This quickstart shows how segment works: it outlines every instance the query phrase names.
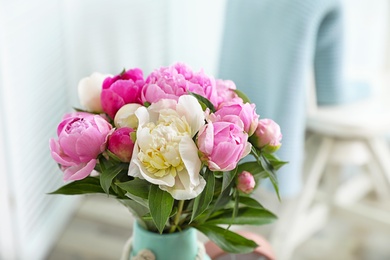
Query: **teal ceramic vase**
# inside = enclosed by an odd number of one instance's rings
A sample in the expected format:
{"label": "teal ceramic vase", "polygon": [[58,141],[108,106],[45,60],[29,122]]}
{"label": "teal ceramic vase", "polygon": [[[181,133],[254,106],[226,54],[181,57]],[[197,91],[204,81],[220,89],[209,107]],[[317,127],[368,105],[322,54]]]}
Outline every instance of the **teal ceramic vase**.
{"label": "teal ceramic vase", "polygon": [[200,250],[199,246],[204,246],[198,243],[196,229],[190,228],[183,231],[170,234],[160,234],[151,232],[146,230],[136,221],[134,223],[130,259],[140,254],[144,250],[150,250],[154,255],[156,260],[202,260],[211,260],[206,254],[204,250]]}

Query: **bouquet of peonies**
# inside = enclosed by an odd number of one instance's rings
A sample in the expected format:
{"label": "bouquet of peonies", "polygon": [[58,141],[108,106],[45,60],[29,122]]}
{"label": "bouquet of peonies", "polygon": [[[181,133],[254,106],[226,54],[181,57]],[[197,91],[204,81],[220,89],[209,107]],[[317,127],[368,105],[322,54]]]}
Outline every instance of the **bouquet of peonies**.
{"label": "bouquet of peonies", "polygon": [[64,173],[64,181],[71,181],[51,194],[75,194],[104,193],[115,198],[128,208],[144,228],[153,232],[164,233],[178,232],[189,227],[195,228],[207,236],[227,252],[240,253],[252,251],[257,245],[228,229],[232,225],[260,225],[272,222],[276,217],[251,196],[253,189],[264,178],[270,179],[278,196],[276,172],[284,163],[273,154],[280,147],[281,135],[279,126],[271,119],[259,119],[254,106],[242,92],[238,91],[232,81],[215,79],[206,75],[203,71],[195,72],[184,64],[178,63],[154,71],[144,79],[142,70],[137,68],[123,71],[117,76],[94,74],[81,80],[78,87],[80,102],[83,108],[65,115],[57,130],[58,139],[50,139],[51,155]]}

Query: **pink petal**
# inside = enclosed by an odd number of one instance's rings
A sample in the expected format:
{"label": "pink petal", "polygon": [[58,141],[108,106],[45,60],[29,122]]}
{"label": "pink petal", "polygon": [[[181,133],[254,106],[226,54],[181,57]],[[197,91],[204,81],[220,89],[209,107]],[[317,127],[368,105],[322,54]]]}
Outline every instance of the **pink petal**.
{"label": "pink petal", "polygon": [[98,161],[94,159],[90,161],[87,164],[83,163],[76,166],[68,167],[64,172],[64,179],[65,181],[76,180],[80,180],[86,178],[93,170],[96,165],[97,162]]}
{"label": "pink petal", "polygon": [[89,128],[82,134],[84,135],[77,139],[76,143],[72,144],[75,146],[78,157],[82,163],[96,158],[99,155],[101,151],[100,149],[102,144],[105,140],[105,135],[104,137],[100,135],[100,134],[97,130],[93,128]]}
{"label": "pink petal", "polygon": [[76,150],[76,146],[75,145],[80,135],[78,133],[74,134],[69,134],[63,133],[59,138],[59,144],[63,151],[63,153],[73,159],[71,160],[78,161],[79,163],[79,158],[78,154]]}
{"label": "pink petal", "polygon": [[64,154],[63,153],[60,146],[58,141],[54,139],[50,139],[50,141],[49,141],[52,158],[58,163],[64,166],[73,166],[77,165],[72,159]]}
{"label": "pink petal", "polygon": [[121,107],[126,104],[125,103],[123,99],[123,98],[116,93],[108,89],[104,89],[101,94],[101,101],[103,110],[112,118],[114,118],[116,113],[119,109]]}

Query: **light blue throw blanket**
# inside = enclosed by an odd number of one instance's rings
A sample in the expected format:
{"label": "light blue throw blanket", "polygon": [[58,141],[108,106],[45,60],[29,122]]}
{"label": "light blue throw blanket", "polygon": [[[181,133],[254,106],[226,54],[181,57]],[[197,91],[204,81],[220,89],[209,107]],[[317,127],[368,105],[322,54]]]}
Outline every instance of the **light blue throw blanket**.
{"label": "light blue throw blanket", "polygon": [[282,146],[278,153],[279,158],[290,162],[278,172],[281,195],[285,197],[295,195],[300,191],[303,159],[306,108],[305,104],[308,73],[313,69],[317,88],[317,100],[319,104],[336,104],[356,99],[352,88],[343,82],[342,71],[343,26],[342,5],[338,0],[229,0],[227,4],[225,27],[221,53],[219,78],[232,79],[239,89],[245,92],[256,105],[261,118],[270,118],[276,121],[281,127],[283,135]]}

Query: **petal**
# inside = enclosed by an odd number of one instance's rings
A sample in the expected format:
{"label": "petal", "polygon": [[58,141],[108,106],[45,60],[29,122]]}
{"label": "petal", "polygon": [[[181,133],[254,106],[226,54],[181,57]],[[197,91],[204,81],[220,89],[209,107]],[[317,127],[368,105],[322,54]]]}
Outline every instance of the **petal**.
{"label": "petal", "polygon": [[147,84],[143,87],[141,97],[142,97],[142,101],[145,102],[154,103],[166,97],[168,94],[165,93],[158,85],[154,84]]}
{"label": "petal", "polygon": [[99,132],[103,135],[107,135],[110,130],[111,130],[112,126],[102,117],[98,115],[95,115],[93,118],[94,121],[96,125]]}
{"label": "petal", "polygon": [[[160,185],[160,189],[164,190],[170,193],[174,199],[179,200],[189,200],[194,198],[198,196],[203,190],[206,184],[206,181],[200,175],[199,184],[197,186],[190,190],[183,189],[183,185],[179,185],[179,181],[177,181],[177,186],[175,183],[175,186],[171,187]],[[185,173],[183,172],[179,174],[187,175],[189,173]]]}
{"label": "petal", "polygon": [[205,118],[204,113],[201,106],[195,97],[188,95],[182,95],[184,96],[180,96],[176,110],[179,115],[185,116],[186,119],[191,128],[191,136],[193,137],[205,123]]}
{"label": "petal", "polygon": [[199,134],[198,143],[201,150],[201,151],[207,155],[209,155],[212,153],[214,145],[214,128],[212,123],[210,122],[203,128],[201,130]]}
{"label": "petal", "polygon": [[76,143],[72,144],[76,147],[76,150],[78,157],[81,162],[85,162],[95,158],[101,153],[100,148],[105,139],[106,138],[99,135],[100,133],[95,129],[89,131],[85,131],[82,136],[81,136],[77,139]]}
{"label": "petal", "polygon": [[125,103],[122,97],[117,94],[109,89],[103,89],[102,93],[101,94],[101,104],[104,111],[112,118],[114,118],[116,113]]}
{"label": "petal", "polygon": [[137,156],[139,152],[139,147],[138,149],[137,141],[134,146],[133,152],[129,167],[128,171],[128,175],[134,177],[138,177],[144,179],[141,174],[139,169],[138,164],[137,164],[134,162],[138,160]]}
{"label": "petal", "polygon": [[[143,126],[149,122],[149,113],[146,107],[141,106],[135,111],[135,115],[137,116],[139,123],[139,129]],[[137,134],[138,136],[138,133]]]}
{"label": "petal", "polygon": [[65,169],[64,174],[64,179],[65,181],[74,180],[80,180],[86,178],[93,170],[96,165],[97,160],[95,158],[87,163],[83,163],[76,166],[72,166]]}
{"label": "petal", "polygon": [[67,134],[63,133],[59,138],[58,141],[60,146],[65,154],[68,156],[73,160],[79,162],[79,157],[77,153],[75,143],[76,143],[78,138],[79,138],[79,134],[78,133],[74,134]]}
{"label": "petal", "polygon": [[199,185],[199,174],[201,167],[201,161],[198,156],[198,150],[195,144],[192,139],[188,136],[184,136],[181,140],[179,146],[179,151],[184,164],[189,176],[190,185],[195,186]]}
{"label": "petal", "polygon": [[63,153],[61,149],[60,145],[58,141],[54,139],[50,139],[49,143],[50,145],[50,149],[52,157],[55,161],[63,166],[68,166],[66,167],[78,165],[71,158]]}
{"label": "petal", "polygon": [[135,177],[140,177],[137,175],[140,175],[149,182],[154,184],[159,185],[173,186],[175,183],[175,179],[172,175],[167,175],[163,177],[157,177],[153,174],[148,171],[143,165],[141,161],[140,162],[137,156],[138,152],[139,154],[138,146],[137,142],[136,141],[135,146],[133,153],[133,156],[131,161],[128,173],[128,175]]}

